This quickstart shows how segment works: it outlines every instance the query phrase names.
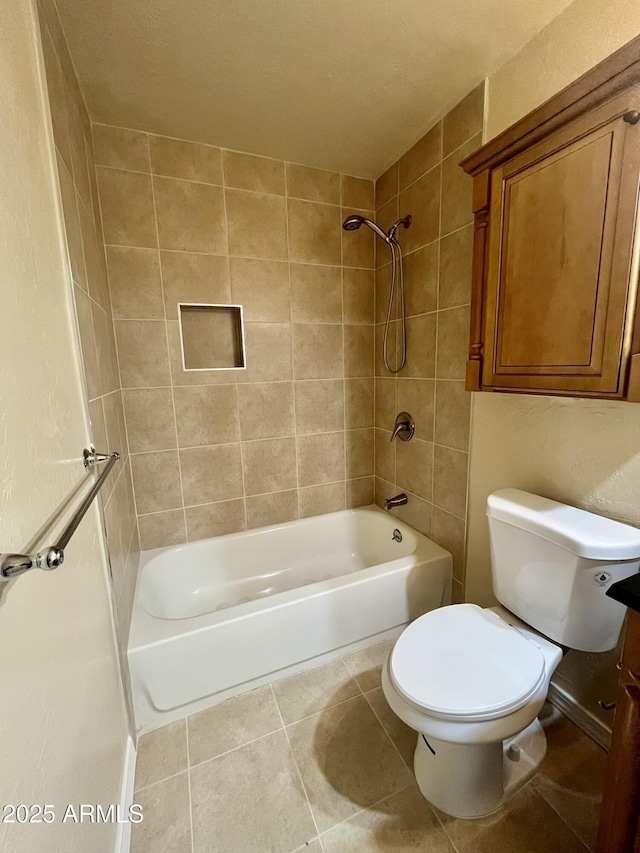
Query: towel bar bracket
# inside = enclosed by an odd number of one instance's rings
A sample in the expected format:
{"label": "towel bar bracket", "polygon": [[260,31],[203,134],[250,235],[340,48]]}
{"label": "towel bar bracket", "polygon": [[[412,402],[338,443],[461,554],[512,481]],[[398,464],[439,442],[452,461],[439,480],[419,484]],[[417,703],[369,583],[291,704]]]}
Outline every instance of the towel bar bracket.
{"label": "towel bar bracket", "polygon": [[98,453],[93,445],[89,448],[85,448],[83,452],[83,461],[84,467],[88,469],[95,465],[102,464],[109,461],[113,454]]}
{"label": "towel bar bracket", "polygon": [[52,545],[33,555],[6,553],[0,554],[0,583],[8,581],[28,571],[38,568],[45,571],[51,571],[63,564],[65,556],[65,549],[83,517],[104,483],[113,467],[120,457],[118,452],[107,454],[98,453],[92,445],[83,451],[83,463],[85,468],[89,469],[99,464],[106,463],[104,468],[61,534],[56,544]]}

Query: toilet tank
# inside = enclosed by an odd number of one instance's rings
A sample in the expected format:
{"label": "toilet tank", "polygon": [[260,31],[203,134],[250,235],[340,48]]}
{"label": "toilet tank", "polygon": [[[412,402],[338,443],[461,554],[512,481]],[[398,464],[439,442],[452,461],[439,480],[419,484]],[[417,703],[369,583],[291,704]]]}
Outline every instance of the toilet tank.
{"label": "toilet tank", "polygon": [[529,625],[559,644],[582,651],[597,652],[612,649],[617,643],[626,611],[624,606],[605,595],[610,585],[637,572],[640,567],[640,531],[633,527],[517,489],[504,489],[489,495],[486,513],[489,525],[494,594],[501,604]]}

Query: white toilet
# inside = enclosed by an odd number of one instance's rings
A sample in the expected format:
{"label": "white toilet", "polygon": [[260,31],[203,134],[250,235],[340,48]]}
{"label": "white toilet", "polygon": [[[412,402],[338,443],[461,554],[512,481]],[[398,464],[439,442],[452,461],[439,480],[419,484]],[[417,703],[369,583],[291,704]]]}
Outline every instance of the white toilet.
{"label": "white toilet", "polygon": [[562,657],[562,646],[592,652],[609,650],[617,644],[626,608],[605,595],[610,584],[636,573],[640,567],[640,530],[516,489],[504,489],[489,496],[487,506],[491,546],[493,590],[503,607],[484,609],[470,603],[436,609],[417,619],[400,636],[383,669],[382,687],[393,711],[419,734],[414,760],[415,776],[423,796],[443,812],[457,817],[472,818],[493,813],[534,774],[546,751],[546,738],[537,717],[545,701],[551,676]]}

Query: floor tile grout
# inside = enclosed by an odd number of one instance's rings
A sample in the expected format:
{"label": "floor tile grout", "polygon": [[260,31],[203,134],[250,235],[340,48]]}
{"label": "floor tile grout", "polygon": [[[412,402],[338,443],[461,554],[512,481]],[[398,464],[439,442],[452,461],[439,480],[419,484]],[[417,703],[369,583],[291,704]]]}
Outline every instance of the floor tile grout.
{"label": "floor tile grout", "polygon": [[184,721],[185,727],[187,758],[188,778],[189,812],[190,827],[191,835],[191,853],[194,853],[195,849],[195,843],[193,827],[193,804],[191,778],[191,763],[189,747],[189,736],[188,717],[186,717]]}
{"label": "floor tile grout", "polygon": [[304,844],[295,848],[292,852],[291,850],[290,853],[302,853],[309,848],[310,844],[316,841],[320,844],[321,849],[323,850],[321,841],[319,836],[316,836]]}
{"label": "floor tile grout", "polygon": [[281,726],[257,737],[252,739],[232,748],[191,765],[190,764],[190,769],[195,769],[200,767],[203,765],[228,755],[241,749],[271,736],[284,729],[285,728]]}
{"label": "floor tile grout", "polygon": [[159,785],[162,783],[175,778],[180,775],[189,773],[189,768],[188,766],[178,771],[146,785],[141,787],[134,790],[134,796],[138,794],[149,790],[149,789]]}
{"label": "floor tile grout", "polygon": [[[413,771],[400,752],[395,742],[385,727],[382,721],[379,717],[371,703],[369,701],[366,693],[363,694],[368,706],[374,715],[377,721],[391,745],[400,758],[405,767],[407,767],[412,773]],[[368,693],[372,693],[379,688],[374,688]]]}
{"label": "floor tile grout", "polygon": [[320,838],[320,834],[315,816],[303,778],[293,749],[288,734],[273,687],[273,683],[270,684],[271,693],[277,708],[289,749],[290,754],[296,768],[296,770],[305,798],[316,832],[316,837],[320,845],[322,853],[324,853],[324,847]]}
{"label": "floor tile grout", "polygon": [[319,836],[320,839],[334,830],[338,827],[343,825],[365,813],[374,809],[383,802],[390,798],[407,790],[415,784],[415,779],[409,783],[391,792],[367,806],[360,809],[353,814],[343,819],[328,829],[323,831]]}
{"label": "floor tile grout", "polygon": [[292,727],[317,715],[329,710],[332,710],[341,706],[355,699],[359,698],[359,694],[357,694],[341,701],[324,707],[318,711],[308,714],[303,717],[284,725],[285,729]]}
{"label": "floor tile grout", "polygon": [[455,852],[456,853],[461,853],[461,852],[447,831],[445,826],[437,812],[435,808],[425,799],[425,804],[429,807],[445,837]]}
{"label": "floor tile grout", "polygon": [[[379,689],[381,689],[381,684],[367,691],[364,691],[358,682],[356,677],[351,674],[342,656],[340,659],[349,673],[352,679],[360,691],[360,693],[364,698],[368,706],[374,715],[377,721],[393,748],[399,756],[403,764],[413,773],[412,767],[409,766],[400,752],[394,741],[377,714],[375,710],[367,698],[367,694]],[[375,646],[367,647],[368,648],[375,648]]]}
{"label": "floor tile grout", "polygon": [[529,787],[530,785],[537,795],[541,797],[544,801],[562,821],[583,846],[588,853],[592,853],[590,846],[582,840],[575,830],[568,822],[565,818],[545,796],[542,790],[535,784],[538,776],[538,771],[529,782],[523,787]]}

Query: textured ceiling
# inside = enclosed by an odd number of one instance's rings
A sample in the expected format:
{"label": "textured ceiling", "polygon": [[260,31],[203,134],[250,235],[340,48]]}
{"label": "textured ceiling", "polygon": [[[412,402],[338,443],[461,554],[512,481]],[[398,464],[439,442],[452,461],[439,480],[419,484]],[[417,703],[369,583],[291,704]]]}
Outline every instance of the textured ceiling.
{"label": "textured ceiling", "polygon": [[431,124],[569,5],[569,0],[98,0],[58,0],[60,14],[93,119],[374,178],[420,137]]}

